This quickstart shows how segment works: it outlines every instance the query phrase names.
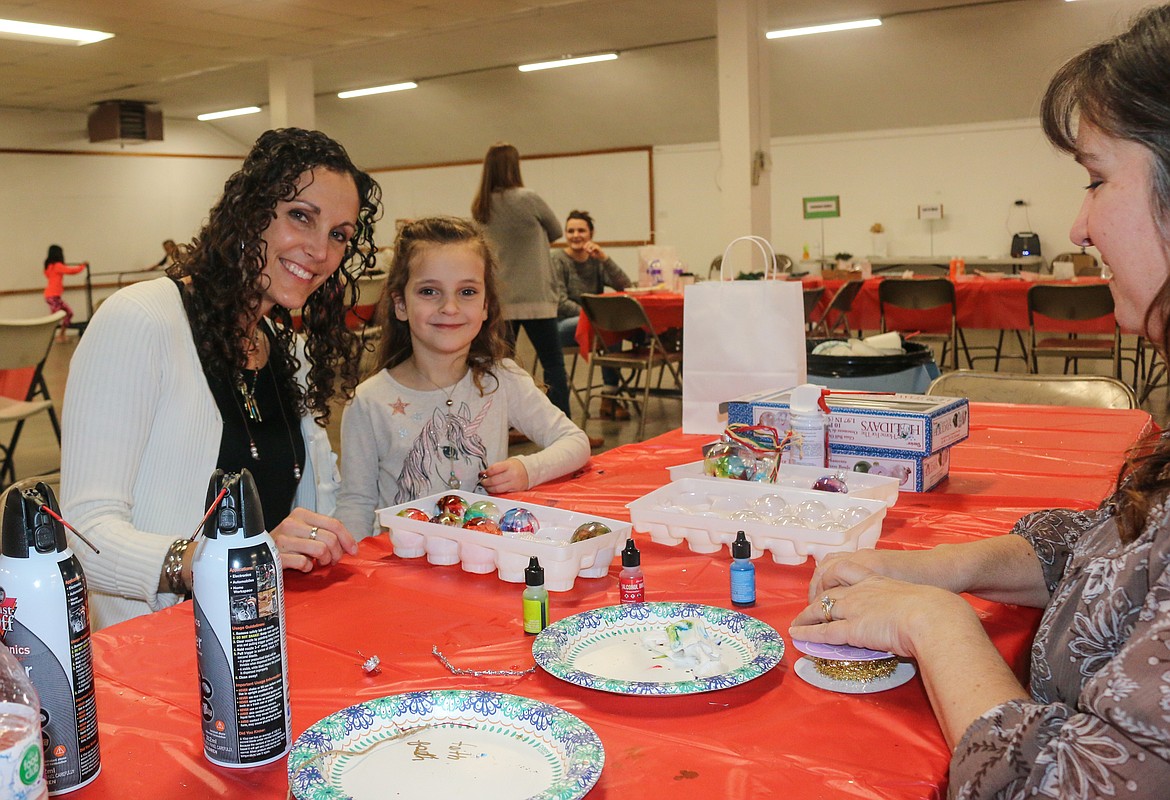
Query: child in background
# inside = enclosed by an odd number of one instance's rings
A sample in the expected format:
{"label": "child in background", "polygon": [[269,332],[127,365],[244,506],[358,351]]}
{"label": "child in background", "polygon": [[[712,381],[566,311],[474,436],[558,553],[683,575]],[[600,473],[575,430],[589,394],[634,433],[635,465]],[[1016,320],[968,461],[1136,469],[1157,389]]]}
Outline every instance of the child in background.
{"label": "child in background", "polygon": [[47,256],[44,262],[44,273],[46,280],[46,286],[44,292],[44,297],[52,314],[61,309],[65,311],[65,316],[61,321],[60,330],[58,334],[58,341],[63,341],[72,319],[73,312],[70,306],[63,300],[63,279],[65,275],[80,273],[88,267],[88,262],[72,265],[66,264],[62,248],[55,244],[49,246]]}
{"label": "child in background", "polygon": [[[458,218],[436,217],[411,221],[400,231],[379,309],[383,326],[378,355],[378,371],[358,386],[353,403],[344,412],[341,431],[342,483],[336,515],[357,538],[380,532],[374,510],[450,489],[499,493],[520,491],[582,467],[591,452],[587,436],[538,390],[529,374],[503,355],[507,352],[496,284],[496,260],[480,227]],[[508,457],[508,426],[514,427],[544,449],[532,454]]]}

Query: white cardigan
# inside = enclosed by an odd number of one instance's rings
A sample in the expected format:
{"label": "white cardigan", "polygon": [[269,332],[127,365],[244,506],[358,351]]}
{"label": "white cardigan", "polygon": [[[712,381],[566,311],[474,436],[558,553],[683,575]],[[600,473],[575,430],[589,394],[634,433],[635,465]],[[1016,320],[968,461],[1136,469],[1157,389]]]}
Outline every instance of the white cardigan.
{"label": "white cardigan", "polygon": [[[63,407],[61,502],[63,517],[82,532],[101,550],[100,556],[73,536],[69,544],[83,564],[90,592],[91,625],[96,629],[178,603],[182,597],[157,591],[165,554],[174,539],[189,537],[204,514],[208,486],[218,458],[223,422],[203,372],[178,287],[167,277],[126,286],[103,303],[86,330],[71,361]],[[340,478],[326,432],[307,415],[300,421],[308,458],[294,504],[332,515]],[[299,379],[303,383],[308,364],[298,339]]]}

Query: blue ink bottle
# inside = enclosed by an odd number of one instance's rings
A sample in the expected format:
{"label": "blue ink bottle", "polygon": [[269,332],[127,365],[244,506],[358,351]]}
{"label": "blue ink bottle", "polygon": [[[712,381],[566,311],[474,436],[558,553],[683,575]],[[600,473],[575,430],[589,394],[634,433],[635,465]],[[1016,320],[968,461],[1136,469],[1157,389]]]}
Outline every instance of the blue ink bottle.
{"label": "blue ink bottle", "polygon": [[737,531],[736,539],[732,543],[731,550],[733,561],[730,570],[731,602],[734,606],[753,606],[756,601],[755,565],[750,562],[751,550],[751,543],[746,538],[745,531]]}
{"label": "blue ink bottle", "polygon": [[544,570],[540,565],[537,556],[531,556],[529,565],[524,571],[526,587],[522,593],[523,624],[525,633],[534,635],[541,632],[548,625],[548,605],[549,595],[545,585]]}

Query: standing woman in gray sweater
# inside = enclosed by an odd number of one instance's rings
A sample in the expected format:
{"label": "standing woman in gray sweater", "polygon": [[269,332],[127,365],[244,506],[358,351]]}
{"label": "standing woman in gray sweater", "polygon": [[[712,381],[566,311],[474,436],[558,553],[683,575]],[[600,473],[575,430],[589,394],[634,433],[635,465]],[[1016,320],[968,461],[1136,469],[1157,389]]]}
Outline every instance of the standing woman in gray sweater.
{"label": "standing woman in gray sweater", "polygon": [[472,204],[472,215],[485,229],[498,257],[500,298],[509,341],[513,346],[522,326],[533,344],[542,367],[550,401],[568,416],[570,412],[568,384],[557,328],[558,289],[550,258],[549,245],[563,234],[561,224],[546,202],[522,184],[519,151],[508,143],[498,143],[490,147],[485,157],[480,187]]}

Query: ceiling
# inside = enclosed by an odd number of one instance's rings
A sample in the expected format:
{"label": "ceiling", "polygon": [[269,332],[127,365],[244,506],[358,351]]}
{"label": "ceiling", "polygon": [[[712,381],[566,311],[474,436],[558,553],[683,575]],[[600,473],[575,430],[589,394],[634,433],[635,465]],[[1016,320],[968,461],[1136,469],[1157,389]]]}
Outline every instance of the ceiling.
{"label": "ceiling", "polygon": [[[317,94],[392,82],[509,67],[523,62],[612,49],[628,51],[667,43],[715,38],[715,0],[311,0],[15,0],[0,3],[0,17],[114,32],[115,38],[84,46],[63,46],[0,38],[0,107],[85,112],[96,101],[127,98],[157,103],[168,117],[192,118],[199,113],[267,103],[267,62],[272,59],[311,60]],[[875,16],[886,17],[944,7],[988,4],[983,0],[769,0],[769,28]]]}

